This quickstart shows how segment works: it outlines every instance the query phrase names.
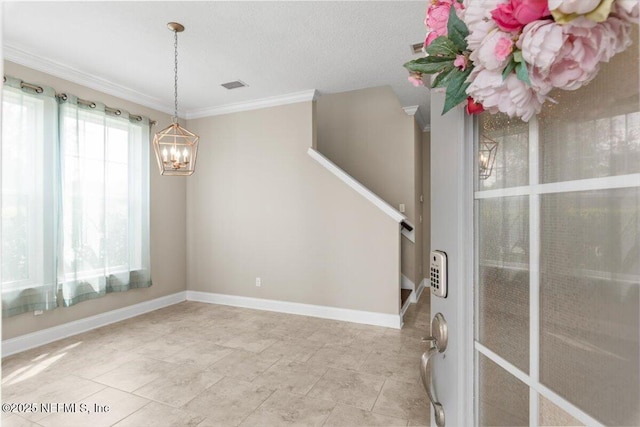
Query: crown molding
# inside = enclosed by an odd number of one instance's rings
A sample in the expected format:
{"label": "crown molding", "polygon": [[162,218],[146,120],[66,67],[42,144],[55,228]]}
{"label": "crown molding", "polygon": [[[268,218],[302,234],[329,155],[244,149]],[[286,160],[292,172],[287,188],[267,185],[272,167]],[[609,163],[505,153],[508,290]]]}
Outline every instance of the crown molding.
{"label": "crown molding", "polygon": [[[89,88],[144,106],[169,114],[173,114],[173,109],[158,99],[124,86],[113,83],[105,79],[91,75],[79,70],[41,56],[37,56],[15,46],[5,45],[3,51],[5,59],[23,66],[52,75]],[[186,119],[193,119],[277,106],[289,104],[316,100],[319,95],[318,90],[309,90],[293,93],[212,107],[189,109],[184,110],[180,117]]]}
{"label": "crown molding", "polygon": [[121,85],[115,84],[105,79],[88,74],[84,72],[60,63],[28,52],[15,46],[5,45],[3,51],[5,59],[23,66],[55,76],[119,98],[169,114],[174,114],[171,108],[158,99]]}
{"label": "crown molding", "polygon": [[403,107],[403,109],[408,116],[414,116],[420,129],[424,132],[430,131],[430,124],[426,124],[420,110],[419,105],[414,105],[416,106],[411,106]]}
{"label": "crown molding", "polygon": [[318,91],[314,89],[282,95],[235,103],[218,106],[193,109],[186,111],[185,115],[187,120],[233,113],[245,111],[278,106],[302,102],[312,101],[316,100],[319,95]]}

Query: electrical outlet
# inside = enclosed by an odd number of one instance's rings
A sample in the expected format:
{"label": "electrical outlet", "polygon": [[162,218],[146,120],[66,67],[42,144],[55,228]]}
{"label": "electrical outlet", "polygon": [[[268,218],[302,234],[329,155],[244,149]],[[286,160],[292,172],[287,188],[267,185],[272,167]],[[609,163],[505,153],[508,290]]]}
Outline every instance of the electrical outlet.
{"label": "electrical outlet", "polygon": [[259,277],[257,277],[255,282],[256,286],[257,287],[261,287],[261,278]]}
{"label": "electrical outlet", "polygon": [[399,206],[399,210],[401,213],[405,213],[405,204],[400,204]]}

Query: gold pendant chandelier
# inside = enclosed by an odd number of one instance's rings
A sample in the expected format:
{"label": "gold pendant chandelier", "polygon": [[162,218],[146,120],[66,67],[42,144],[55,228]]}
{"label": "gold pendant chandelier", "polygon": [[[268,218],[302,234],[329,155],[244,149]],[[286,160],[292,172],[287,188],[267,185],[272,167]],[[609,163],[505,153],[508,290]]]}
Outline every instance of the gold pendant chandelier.
{"label": "gold pendant chandelier", "polygon": [[169,30],[174,31],[174,114],[172,124],[155,134],[153,141],[153,146],[161,175],[184,176],[192,175],[195,171],[195,167],[199,138],[199,136],[180,126],[178,122],[178,107],[177,88],[178,76],[177,72],[178,62],[178,54],[177,47],[178,33],[184,31],[184,26],[178,23],[172,22],[167,24]]}

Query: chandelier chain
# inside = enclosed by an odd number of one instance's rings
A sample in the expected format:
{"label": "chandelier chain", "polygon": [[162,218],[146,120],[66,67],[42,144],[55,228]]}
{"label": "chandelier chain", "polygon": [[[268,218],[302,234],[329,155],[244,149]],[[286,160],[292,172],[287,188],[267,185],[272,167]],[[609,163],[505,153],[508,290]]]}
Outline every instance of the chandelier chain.
{"label": "chandelier chain", "polygon": [[174,30],[174,113],[173,122],[176,123],[178,122],[178,32]]}

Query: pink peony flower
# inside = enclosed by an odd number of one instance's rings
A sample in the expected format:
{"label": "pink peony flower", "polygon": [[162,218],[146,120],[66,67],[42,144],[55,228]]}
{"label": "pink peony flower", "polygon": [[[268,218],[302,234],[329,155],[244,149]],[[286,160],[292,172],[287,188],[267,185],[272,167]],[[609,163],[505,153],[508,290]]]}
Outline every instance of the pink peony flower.
{"label": "pink peony flower", "polygon": [[470,85],[467,90],[467,94],[473,98],[477,103],[481,103],[485,110],[493,114],[502,112],[512,117],[519,117],[525,121],[529,121],[532,116],[540,112],[543,103],[550,88],[538,88],[530,87],[525,83],[517,78],[515,74],[511,73],[503,81],[502,70],[488,70],[482,67],[476,66],[469,76]]}
{"label": "pink peony flower", "polygon": [[[597,74],[599,70],[599,63],[609,61],[612,56],[624,50],[630,43],[630,23],[612,16],[603,23],[595,24],[591,21],[576,19],[567,25],[560,25],[550,20],[539,21],[526,25],[516,45],[523,51],[523,59],[531,66],[530,78],[533,85],[541,87],[552,86],[567,90],[575,90],[590,82]],[[591,23],[588,25],[574,25],[579,24]]]}
{"label": "pink peony flower", "polygon": [[491,13],[491,16],[497,25],[502,31],[509,32],[519,32],[524,25],[519,21],[515,18],[514,13],[513,2],[511,1],[507,3],[502,3],[497,6],[497,8],[493,9]]}
{"label": "pink peony flower", "polygon": [[414,87],[424,86],[424,82],[422,80],[422,76],[418,74],[412,74],[408,77],[408,81],[412,83]]}
{"label": "pink peony flower", "polygon": [[547,0],[509,0],[505,3],[498,4],[497,7],[491,10],[491,16],[501,30],[508,32],[519,32],[523,26],[529,23],[542,18],[550,14],[547,4]]}
{"label": "pink peony flower", "polygon": [[501,37],[495,45],[494,52],[498,60],[502,61],[506,60],[513,50],[513,46],[514,44],[512,40],[505,37]]}
{"label": "pink peony flower", "polygon": [[513,7],[513,12],[514,16],[520,23],[525,25],[529,23],[549,15],[550,13],[547,3],[547,0],[511,0]]}
{"label": "pink peony flower", "polygon": [[426,13],[425,24],[428,30],[427,37],[425,41],[425,46],[429,46],[433,40],[440,36],[444,36],[448,34],[447,25],[451,7],[452,5],[457,10],[461,10],[464,6],[456,0],[434,0],[428,8]]}
{"label": "pink peony flower", "polygon": [[467,37],[468,49],[472,51],[478,48],[483,40],[489,32],[497,27],[495,21],[491,17],[491,11],[499,4],[501,0],[484,0],[478,1],[468,2],[460,14],[469,31],[469,36]]}
{"label": "pink peony flower", "polygon": [[508,55],[503,55],[505,47],[508,43],[509,49],[512,45],[511,34],[503,32],[496,28],[489,33],[484,39],[478,48],[469,55],[474,64],[478,64],[484,68],[491,70],[502,70],[507,64]]}
{"label": "pink peony flower", "polygon": [[621,19],[628,22],[637,24],[639,23],[640,9],[640,2],[637,0],[618,0],[613,4],[612,14]]}
{"label": "pink peony flower", "polygon": [[463,71],[467,68],[468,64],[468,59],[466,56],[462,55],[456,55],[456,58],[453,63],[454,66],[459,68],[462,72]]}
{"label": "pink peony flower", "polygon": [[557,24],[551,20],[540,20],[528,24],[524,29],[517,43],[517,47],[522,50],[523,58],[526,62],[536,68],[543,73],[547,73],[551,66],[554,62],[566,38],[561,25]]}

